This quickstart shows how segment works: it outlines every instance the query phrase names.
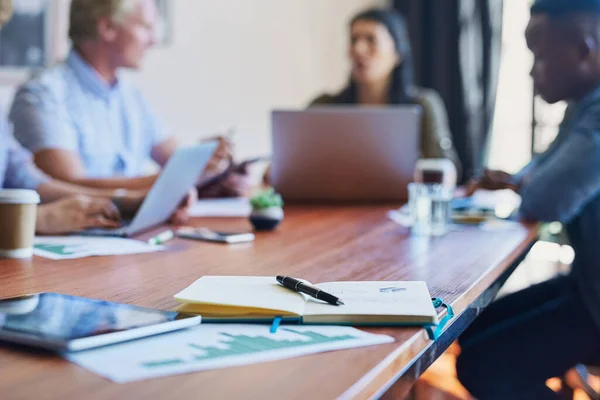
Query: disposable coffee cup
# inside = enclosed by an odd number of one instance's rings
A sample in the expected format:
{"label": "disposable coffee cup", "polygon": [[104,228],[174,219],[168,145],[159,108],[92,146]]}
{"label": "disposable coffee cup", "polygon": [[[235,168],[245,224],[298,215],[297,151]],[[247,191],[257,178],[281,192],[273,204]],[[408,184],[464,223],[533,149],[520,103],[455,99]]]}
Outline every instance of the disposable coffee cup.
{"label": "disposable coffee cup", "polygon": [[15,190],[5,189],[0,191],[0,257],[17,259],[30,258],[33,254],[33,245],[35,234],[37,207],[40,202],[40,198],[37,192],[32,190]]}

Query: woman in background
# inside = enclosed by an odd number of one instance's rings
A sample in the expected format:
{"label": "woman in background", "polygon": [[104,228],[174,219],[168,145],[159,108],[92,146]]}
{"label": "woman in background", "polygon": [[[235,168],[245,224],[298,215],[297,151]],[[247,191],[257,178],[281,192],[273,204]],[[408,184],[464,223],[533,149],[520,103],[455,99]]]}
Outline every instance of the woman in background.
{"label": "woman in background", "polygon": [[403,17],[393,10],[373,9],[361,13],[352,20],[350,26],[350,42],[349,57],[352,63],[352,71],[349,85],[338,95],[324,95],[314,100],[311,106],[337,105],[362,105],[377,106],[411,104],[416,104],[422,107],[423,114],[421,136],[421,157],[426,158],[449,158],[460,171],[460,163],[453,144],[448,124],[447,114],[443,101],[437,92],[429,89],[417,88],[414,82],[411,48],[406,23]]}

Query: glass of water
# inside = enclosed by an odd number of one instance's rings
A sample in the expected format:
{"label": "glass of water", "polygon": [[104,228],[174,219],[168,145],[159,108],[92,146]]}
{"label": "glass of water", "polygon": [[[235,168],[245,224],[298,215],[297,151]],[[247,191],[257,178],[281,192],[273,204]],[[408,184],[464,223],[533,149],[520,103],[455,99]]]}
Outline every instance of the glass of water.
{"label": "glass of water", "polygon": [[436,184],[410,183],[409,186],[409,205],[412,222],[412,232],[417,235],[430,236],[440,236],[446,234],[451,216],[451,209],[452,191],[442,185]]}

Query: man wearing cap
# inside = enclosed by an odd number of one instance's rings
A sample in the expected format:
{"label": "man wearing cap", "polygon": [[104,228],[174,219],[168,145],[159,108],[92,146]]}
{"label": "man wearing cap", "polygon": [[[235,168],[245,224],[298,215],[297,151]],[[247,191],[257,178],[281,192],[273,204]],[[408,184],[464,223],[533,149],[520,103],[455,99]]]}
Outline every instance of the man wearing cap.
{"label": "man wearing cap", "polygon": [[556,399],[560,397],[545,385],[547,379],[560,376],[579,363],[592,363],[600,361],[600,0],[538,0],[533,4],[531,19],[526,32],[527,43],[534,56],[534,64],[531,72],[537,92],[549,103],[570,102],[557,137],[549,149],[514,176],[498,171],[487,171],[482,178],[473,183],[473,188],[497,189],[512,188],[522,195],[521,217],[526,220],[549,222],[559,221],[564,225],[576,254],[571,273],[529,288],[494,302],[465,332],[459,341],[462,349],[457,365],[458,378],[477,399]]}

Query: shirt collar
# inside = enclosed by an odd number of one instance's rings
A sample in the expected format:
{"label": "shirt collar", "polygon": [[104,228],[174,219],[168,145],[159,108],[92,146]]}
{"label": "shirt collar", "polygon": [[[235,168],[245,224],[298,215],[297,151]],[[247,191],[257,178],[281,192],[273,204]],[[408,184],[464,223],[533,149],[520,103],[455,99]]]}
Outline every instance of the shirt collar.
{"label": "shirt collar", "polygon": [[118,79],[114,84],[109,85],[90,64],[87,63],[75,49],[71,49],[67,59],[66,63],[74,72],[80,82],[85,85],[95,93],[105,99],[109,99],[112,93],[118,89],[119,84]]}

